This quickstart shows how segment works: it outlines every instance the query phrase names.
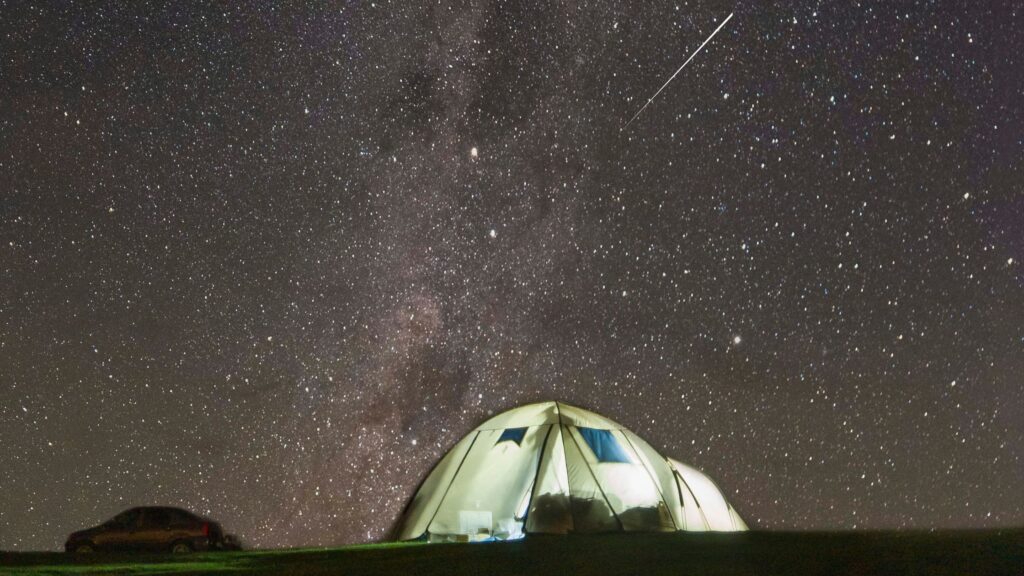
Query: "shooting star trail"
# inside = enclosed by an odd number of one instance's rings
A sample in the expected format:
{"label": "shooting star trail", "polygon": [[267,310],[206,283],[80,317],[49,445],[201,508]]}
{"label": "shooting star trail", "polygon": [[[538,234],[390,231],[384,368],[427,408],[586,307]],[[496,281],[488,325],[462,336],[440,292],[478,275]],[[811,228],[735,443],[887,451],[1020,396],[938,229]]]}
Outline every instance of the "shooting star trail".
{"label": "shooting star trail", "polygon": [[728,16],[694,52],[690,56],[676,71],[661,87],[621,129],[624,130],[641,114],[666,87],[693,59],[711,40],[726,24],[732,18],[734,13],[730,13]]}

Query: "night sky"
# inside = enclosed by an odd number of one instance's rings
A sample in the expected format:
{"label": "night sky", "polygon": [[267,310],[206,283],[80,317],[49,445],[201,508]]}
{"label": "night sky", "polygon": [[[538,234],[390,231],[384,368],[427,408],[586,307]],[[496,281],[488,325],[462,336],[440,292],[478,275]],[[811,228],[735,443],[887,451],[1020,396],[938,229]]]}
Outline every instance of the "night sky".
{"label": "night sky", "polygon": [[[384,538],[426,472],[459,438],[489,415],[526,402],[557,399],[597,411],[627,426],[664,453],[708,472],[751,526],[768,529],[832,529],[990,527],[1024,525],[1024,78],[1022,9],[1009,2],[666,3],[360,2],[186,6],[184,2],[0,2],[0,549],[54,549],[73,530],[95,524],[132,505],[171,504],[210,515],[252,546],[349,544]],[[622,126],[729,13],[734,17],[626,131]]]}

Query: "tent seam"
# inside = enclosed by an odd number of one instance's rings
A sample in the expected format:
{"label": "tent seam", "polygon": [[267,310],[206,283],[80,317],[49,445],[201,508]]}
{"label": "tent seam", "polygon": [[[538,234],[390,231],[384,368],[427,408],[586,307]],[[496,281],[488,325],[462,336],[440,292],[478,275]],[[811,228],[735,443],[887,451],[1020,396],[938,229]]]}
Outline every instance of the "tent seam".
{"label": "tent seam", "polygon": [[470,444],[464,456],[452,477],[452,479],[447,486],[435,512],[431,516],[430,520],[426,526],[425,533],[429,533],[431,524],[432,524],[444,503],[451,488],[457,478],[460,471],[477,440],[481,432],[477,432]]}
{"label": "tent seam", "polygon": [[568,459],[566,455],[562,418],[559,401],[554,402],[558,420],[559,434],[563,447],[563,466],[567,483],[566,488],[568,492],[567,496],[570,515],[570,519],[572,523],[572,531],[575,532],[576,528],[576,519],[574,510],[572,504],[572,487],[569,481],[568,464]]}
{"label": "tent seam", "polygon": [[523,520],[523,534],[527,533],[527,525],[529,521],[529,514],[533,499],[536,497],[536,492],[542,467],[544,457],[546,453],[547,444],[553,425],[549,425],[541,446],[540,454],[538,458],[537,466],[533,483],[530,488],[529,493],[529,502],[527,506],[527,513]]}
{"label": "tent seam", "polygon": [[[707,531],[711,531],[710,523],[709,523],[698,498],[697,498],[695,493],[682,476],[682,475],[678,470],[674,470],[674,472],[678,482],[682,484],[692,496],[707,530]],[[685,511],[684,513],[684,519],[685,517]]]}
{"label": "tent seam", "polygon": [[[598,480],[579,443],[569,430],[569,435],[579,452],[583,462],[599,490],[609,510],[615,518],[621,531],[625,532],[626,531],[620,517],[615,511],[610,502],[601,484]],[[571,485],[570,488],[570,509],[572,508],[571,497]]]}
{"label": "tent seam", "polygon": [[[663,504],[665,505],[666,509],[668,504],[663,492],[655,479],[653,474],[644,463],[644,459],[640,457],[639,451],[637,450],[627,434],[623,432],[622,435],[627,441],[636,456],[640,466],[644,469],[659,495]],[[680,529],[669,511],[669,517],[675,530],[677,531]]]}

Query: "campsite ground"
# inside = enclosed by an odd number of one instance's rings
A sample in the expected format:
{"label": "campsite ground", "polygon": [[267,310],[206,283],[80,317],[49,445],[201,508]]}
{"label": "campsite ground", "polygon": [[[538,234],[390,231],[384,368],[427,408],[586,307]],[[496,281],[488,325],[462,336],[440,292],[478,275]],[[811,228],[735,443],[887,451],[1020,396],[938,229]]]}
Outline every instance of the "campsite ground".
{"label": "campsite ground", "polygon": [[60,553],[0,553],[0,574],[24,575],[143,574],[205,574],[225,572],[240,574],[406,574],[429,575],[483,574],[561,575],[660,574],[743,574],[938,575],[989,574],[1024,575],[1024,529],[994,531],[798,533],[793,532],[724,534],[633,534],[578,536],[534,536],[518,542],[483,544],[385,544],[322,549],[294,549],[193,554],[187,557],[163,556],[97,555],[78,557]]}

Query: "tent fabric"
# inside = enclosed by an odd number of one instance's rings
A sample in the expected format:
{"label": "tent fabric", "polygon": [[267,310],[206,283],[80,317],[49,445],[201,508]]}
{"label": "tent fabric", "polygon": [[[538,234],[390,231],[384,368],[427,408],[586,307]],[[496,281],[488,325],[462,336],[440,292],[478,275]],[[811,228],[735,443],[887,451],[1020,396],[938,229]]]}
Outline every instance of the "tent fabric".
{"label": "tent fabric", "polygon": [[517,539],[529,533],[578,533],[620,531],[738,531],[748,528],[711,479],[701,472],[678,461],[665,458],[636,435],[604,416],[558,402],[525,405],[492,417],[457,443],[428,475],[408,505],[397,532],[398,540],[425,539],[432,541],[473,541]]}
{"label": "tent fabric", "polygon": [[698,470],[685,464],[669,458],[669,465],[679,477],[680,481],[691,493],[699,511],[699,519],[705,525],[707,530],[716,531],[728,531],[747,530],[747,526],[726,500],[719,489],[710,478]]}

